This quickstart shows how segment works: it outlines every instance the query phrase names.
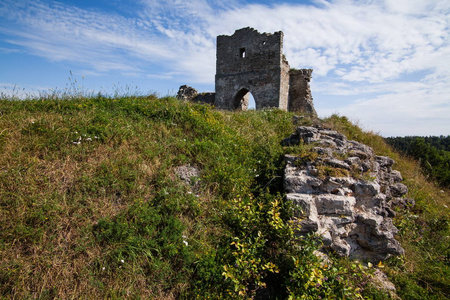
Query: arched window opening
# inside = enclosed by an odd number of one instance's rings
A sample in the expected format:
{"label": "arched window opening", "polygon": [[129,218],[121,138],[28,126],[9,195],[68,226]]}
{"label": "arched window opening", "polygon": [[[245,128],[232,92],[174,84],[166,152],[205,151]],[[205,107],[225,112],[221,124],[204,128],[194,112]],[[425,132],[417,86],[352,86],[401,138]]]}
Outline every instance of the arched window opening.
{"label": "arched window opening", "polygon": [[234,99],[234,109],[237,110],[244,111],[249,110],[256,109],[256,104],[255,100],[253,96],[249,91],[249,90],[244,88],[237,92],[237,93]]}

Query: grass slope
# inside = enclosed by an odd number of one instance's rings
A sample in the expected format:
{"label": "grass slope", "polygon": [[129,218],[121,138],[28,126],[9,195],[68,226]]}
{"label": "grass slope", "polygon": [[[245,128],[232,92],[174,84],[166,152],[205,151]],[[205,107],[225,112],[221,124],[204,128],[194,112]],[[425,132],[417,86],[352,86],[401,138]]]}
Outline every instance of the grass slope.
{"label": "grass slope", "polygon": [[[0,294],[4,298],[28,298],[51,299],[59,298],[166,299],[235,299],[268,295],[273,298],[310,299],[336,299],[389,298],[388,294],[376,290],[369,284],[372,270],[359,264],[336,259],[331,266],[320,261],[313,253],[317,246],[316,239],[297,239],[291,221],[292,209],[282,198],[282,155],[288,152],[304,155],[309,150],[303,146],[284,148],[279,143],[293,131],[292,114],[276,110],[240,112],[219,112],[207,106],[180,102],[172,98],[142,97],[121,97],[113,99],[99,96],[90,98],[40,99],[25,101],[0,100]],[[375,148],[376,152],[393,156],[411,189],[410,196],[416,199],[417,205],[412,212],[399,212],[396,220],[407,256],[386,263],[385,270],[397,286],[399,295],[405,299],[444,299],[449,296],[448,209],[443,205],[449,205],[448,192],[441,193],[423,179],[414,162],[405,160],[386,146],[380,137],[365,133],[342,117],[333,116],[324,123]],[[191,185],[185,185],[174,170],[181,165],[192,165],[202,171]]]}

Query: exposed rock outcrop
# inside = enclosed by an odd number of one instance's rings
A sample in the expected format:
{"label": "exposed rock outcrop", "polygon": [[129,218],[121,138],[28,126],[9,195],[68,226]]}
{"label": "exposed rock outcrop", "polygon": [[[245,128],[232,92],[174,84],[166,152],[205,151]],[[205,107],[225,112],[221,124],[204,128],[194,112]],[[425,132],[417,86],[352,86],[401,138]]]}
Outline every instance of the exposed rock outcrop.
{"label": "exposed rock outcrop", "polygon": [[186,85],[182,85],[179,89],[177,94],[177,98],[180,100],[186,101],[190,101],[194,99],[198,94],[198,91],[194,88]]}
{"label": "exposed rock outcrop", "polygon": [[392,170],[393,160],[388,157],[376,156],[371,148],[361,143],[350,140],[338,132],[315,127],[301,127],[297,128],[296,132],[281,143],[285,145],[297,144],[301,141],[307,144],[311,144],[313,150],[318,154],[308,158],[291,155],[285,155],[286,165],[284,183],[287,199],[297,205],[296,214],[301,225],[300,234],[314,232],[321,236],[324,244],[324,248],[331,248],[339,255],[354,258],[365,259],[375,262],[385,259],[392,255],[400,255],[405,252],[395,237],[397,229],[392,222],[392,218],[395,214],[391,207],[397,203],[407,206],[414,201],[402,198],[407,192],[407,187],[401,183],[402,179],[400,172]]}
{"label": "exposed rock outcrop", "polygon": [[215,93],[211,92],[198,93],[198,91],[194,88],[186,85],[182,85],[179,89],[177,95],[178,100],[197,102],[195,103],[201,103],[205,104],[214,105],[215,99]]}

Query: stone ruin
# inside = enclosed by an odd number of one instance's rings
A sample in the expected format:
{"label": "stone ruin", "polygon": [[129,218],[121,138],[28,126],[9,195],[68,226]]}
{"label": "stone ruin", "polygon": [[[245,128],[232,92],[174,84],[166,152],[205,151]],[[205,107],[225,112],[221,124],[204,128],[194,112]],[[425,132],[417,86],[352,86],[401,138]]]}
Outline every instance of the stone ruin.
{"label": "stone ruin", "polygon": [[288,138],[281,143],[286,146],[303,143],[312,145],[312,150],[317,153],[317,158],[310,160],[304,160],[300,157],[292,155],[285,155],[286,168],[285,166],[284,186],[287,200],[292,202],[297,208],[295,212],[301,226],[299,234],[315,233],[322,238],[324,250],[331,249],[339,255],[376,262],[386,259],[393,255],[403,255],[404,251],[399,242],[395,239],[395,235],[398,231],[391,220],[395,215],[394,208],[407,209],[414,205],[414,200],[402,197],[408,192],[407,187],[401,183],[402,179],[400,172],[392,169],[394,161],[388,157],[375,155],[371,147],[349,139],[337,132],[319,127],[309,127],[301,126]]}
{"label": "stone ruin", "polygon": [[180,99],[212,104],[219,109],[230,110],[247,110],[249,103],[250,92],[255,100],[256,109],[271,108],[278,108],[282,110],[308,114],[316,116],[309,84],[313,69],[291,69],[283,53],[283,32],[267,33],[260,33],[255,29],[248,27],[237,30],[232,36],[221,35],[217,37],[217,52],[215,84],[216,93],[206,93],[198,94],[196,90],[187,86],[181,86],[177,96]]}

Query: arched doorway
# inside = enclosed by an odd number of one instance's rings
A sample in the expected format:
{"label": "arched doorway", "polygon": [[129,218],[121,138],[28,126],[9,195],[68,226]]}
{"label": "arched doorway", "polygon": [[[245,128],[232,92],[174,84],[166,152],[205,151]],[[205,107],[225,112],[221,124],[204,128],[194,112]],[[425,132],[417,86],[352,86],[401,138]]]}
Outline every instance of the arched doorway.
{"label": "arched doorway", "polygon": [[234,100],[234,108],[235,110],[244,111],[251,109],[256,109],[256,104],[255,100],[253,96],[249,91],[248,89],[244,88],[243,88],[237,92],[235,97]]}

